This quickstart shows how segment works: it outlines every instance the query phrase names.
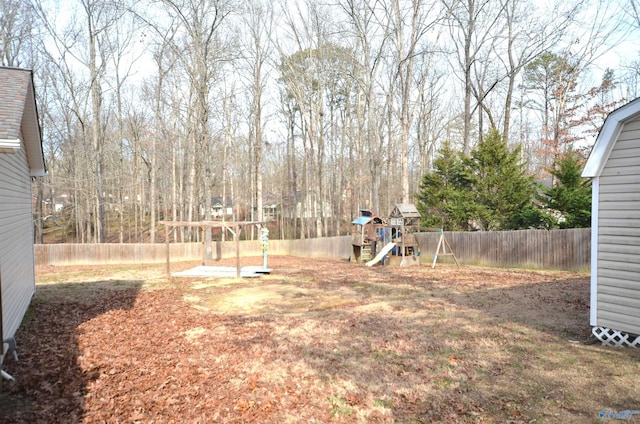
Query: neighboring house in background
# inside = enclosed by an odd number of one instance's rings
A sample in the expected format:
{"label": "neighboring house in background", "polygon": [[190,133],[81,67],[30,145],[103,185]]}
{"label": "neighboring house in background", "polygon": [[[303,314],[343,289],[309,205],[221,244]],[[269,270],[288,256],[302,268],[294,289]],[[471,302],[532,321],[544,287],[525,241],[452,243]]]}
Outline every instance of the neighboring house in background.
{"label": "neighboring house in background", "polygon": [[55,212],[59,212],[63,210],[65,206],[70,204],[70,198],[68,194],[61,194],[56,196],[55,196],[52,203],[54,213]]}
{"label": "neighboring house in background", "polygon": [[277,221],[279,216],[280,203],[277,196],[272,194],[268,194],[263,196],[263,220],[266,222]]}
{"label": "neighboring house in background", "polygon": [[590,323],[593,328],[593,334],[605,343],[624,346],[634,344],[632,339],[640,343],[640,311],[640,97],[610,113],[599,134],[581,176],[593,178],[592,191],[592,213]]}
{"label": "neighboring house in background", "polygon": [[[49,197],[43,201],[43,209],[46,215],[48,215],[60,212],[64,209],[65,206],[70,204],[70,196],[64,192],[63,194],[55,195],[53,198]],[[34,200],[34,206],[36,201]]]}
{"label": "neighboring house in background", "polygon": [[224,203],[221,196],[219,197],[214,197],[211,199],[212,211],[212,215],[214,219],[220,219],[224,216],[233,216],[233,203],[230,197],[227,197]]}
{"label": "neighboring house in background", "polygon": [[0,68],[0,332],[3,341],[0,361],[1,365],[25,314],[35,291],[34,250],[34,226],[32,204],[32,177],[41,176],[46,174],[35,96],[32,71],[13,68]]}
{"label": "neighboring house in background", "polygon": [[333,214],[330,202],[326,200],[320,201],[315,201],[311,193],[305,199],[306,205],[302,205],[302,193],[299,189],[294,195],[292,194],[281,196],[270,194],[263,197],[263,213],[265,221],[275,221],[281,217],[286,219],[301,218],[309,219],[315,216],[320,217],[322,208],[322,215],[326,218],[331,218]]}
{"label": "neighboring house in background", "polygon": [[[228,217],[233,215],[233,203],[231,198],[229,197],[226,198],[226,202],[223,202],[222,196],[215,196],[211,198],[211,215],[212,219],[216,220],[224,218],[222,216]],[[204,219],[205,215],[205,209],[203,205],[201,208],[201,215]]]}

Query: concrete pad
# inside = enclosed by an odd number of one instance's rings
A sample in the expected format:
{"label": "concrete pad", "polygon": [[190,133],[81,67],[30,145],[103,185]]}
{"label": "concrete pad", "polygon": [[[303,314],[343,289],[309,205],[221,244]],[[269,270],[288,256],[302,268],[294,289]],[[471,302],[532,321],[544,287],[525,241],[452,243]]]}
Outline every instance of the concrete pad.
{"label": "concrete pad", "polygon": [[[173,273],[172,276],[177,277],[237,277],[237,268],[229,266],[198,266],[188,270]],[[246,266],[240,268],[240,277],[247,278],[259,277],[262,274],[271,272],[271,269],[265,269],[259,266]]]}

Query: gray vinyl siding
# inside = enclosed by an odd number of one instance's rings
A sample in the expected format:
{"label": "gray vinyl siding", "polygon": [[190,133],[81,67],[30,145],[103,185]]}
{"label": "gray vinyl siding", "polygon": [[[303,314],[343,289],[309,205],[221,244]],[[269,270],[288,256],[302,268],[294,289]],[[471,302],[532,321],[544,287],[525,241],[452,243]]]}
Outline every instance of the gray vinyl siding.
{"label": "gray vinyl siding", "polygon": [[3,339],[14,335],[20,325],[35,290],[35,285],[33,255],[33,229],[31,183],[25,150],[23,148],[13,153],[6,153],[0,152],[0,278],[2,294],[2,317]]}
{"label": "gray vinyl siding", "polygon": [[624,125],[599,178],[598,232],[597,325],[640,335],[640,119],[636,119]]}

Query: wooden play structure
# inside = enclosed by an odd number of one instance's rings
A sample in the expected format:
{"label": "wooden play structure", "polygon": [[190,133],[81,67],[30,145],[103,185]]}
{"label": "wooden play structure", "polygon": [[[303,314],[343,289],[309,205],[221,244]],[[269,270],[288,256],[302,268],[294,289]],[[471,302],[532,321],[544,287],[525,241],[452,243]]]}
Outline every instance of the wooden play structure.
{"label": "wooden play structure", "polygon": [[416,235],[420,228],[420,215],[414,204],[396,204],[390,215],[388,221],[367,210],[361,210],[361,216],[353,221],[351,261],[365,263],[368,267],[378,263],[387,264],[393,264],[404,266],[419,264],[420,249]]}
{"label": "wooden play structure", "polygon": [[354,262],[360,262],[365,263],[372,260],[378,254],[378,250],[382,247],[386,237],[385,231],[388,231],[387,224],[385,220],[371,211],[366,209],[361,209],[359,217],[352,221],[352,253],[350,260]]}
{"label": "wooden play structure", "polygon": [[397,264],[404,266],[416,265],[420,263],[419,259],[420,253],[419,244],[416,235],[420,229],[420,214],[414,204],[396,204],[389,217],[391,240],[395,244],[395,248],[391,250],[391,264]]}

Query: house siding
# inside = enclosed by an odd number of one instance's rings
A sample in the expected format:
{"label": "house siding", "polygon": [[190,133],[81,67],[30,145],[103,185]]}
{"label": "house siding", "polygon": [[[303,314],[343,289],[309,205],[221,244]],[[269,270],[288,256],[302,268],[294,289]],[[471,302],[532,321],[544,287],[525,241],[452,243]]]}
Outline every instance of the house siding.
{"label": "house siding", "polygon": [[20,325],[35,290],[35,285],[33,255],[33,233],[31,180],[25,151],[23,143],[23,148],[13,153],[0,152],[0,281],[2,293],[2,319],[3,339],[13,336]]}
{"label": "house siding", "polygon": [[597,273],[597,326],[610,328],[640,335],[640,117],[624,124],[599,178]]}

